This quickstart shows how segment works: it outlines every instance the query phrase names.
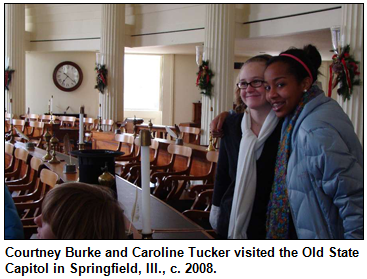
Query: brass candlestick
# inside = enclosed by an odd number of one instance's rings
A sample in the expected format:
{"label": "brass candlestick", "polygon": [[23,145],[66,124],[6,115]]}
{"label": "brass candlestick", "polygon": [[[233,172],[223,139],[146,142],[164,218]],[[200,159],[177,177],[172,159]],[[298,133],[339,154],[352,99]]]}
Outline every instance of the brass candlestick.
{"label": "brass candlestick", "polygon": [[151,120],[150,118],[149,123],[148,125],[151,136],[151,139],[154,139],[152,128],[153,128],[153,122],[152,124]]}
{"label": "brass candlestick", "polygon": [[47,161],[51,160],[52,157],[50,153],[50,143],[51,135],[48,130],[47,128],[45,135],[44,133],[44,137],[46,142],[46,155],[42,157],[43,161]]}
{"label": "brass candlestick", "polygon": [[209,144],[207,149],[205,150],[210,151],[214,151],[216,150],[213,144],[213,138],[212,133],[210,133],[209,140]]}
{"label": "brass candlestick", "polygon": [[52,147],[52,156],[51,160],[47,161],[51,164],[57,164],[61,162],[56,158],[56,146],[59,142],[59,140],[54,136],[53,136],[50,141],[50,143]]}
{"label": "brass candlestick", "polygon": [[103,132],[102,127],[101,120],[101,116],[99,116],[98,121],[98,130],[99,132]]}

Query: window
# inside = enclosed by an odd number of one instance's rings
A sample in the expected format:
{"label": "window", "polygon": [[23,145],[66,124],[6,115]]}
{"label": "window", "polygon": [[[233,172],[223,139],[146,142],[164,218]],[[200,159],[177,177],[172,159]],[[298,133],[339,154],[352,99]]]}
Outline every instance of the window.
{"label": "window", "polygon": [[160,111],[161,79],[161,65],[162,57],[158,55],[135,55],[125,54],[124,85],[124,110],[141,111]]}

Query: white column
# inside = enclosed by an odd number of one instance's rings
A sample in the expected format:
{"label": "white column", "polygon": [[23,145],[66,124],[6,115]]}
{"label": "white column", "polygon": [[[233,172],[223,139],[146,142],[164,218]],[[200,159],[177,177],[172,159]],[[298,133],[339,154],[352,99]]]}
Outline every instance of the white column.
{"label": "white column", "polygon": [[[12,99],[12,113],[18,117],[22,114],[26,114],[25,98],[26,100],[25,91],[25,16],[25,4],[5,4],[5,57],[9,57],[9,67],[15,71],[12,75],[12,80],[9,87],[10,91],[9,94]],[[7,112],[9,109],[9,102],[7,98]]]}
{"label": "white column", "polygon": [[342,4],[341,36],[344,32],[344,45],[350,44],[350,51],[356,60],[360,62],[359,67],[361,82],[361,86],[353,86],[353,93],[349,101],[343,101],[343,97],[338,95],[337,99],[339,103],[350,118],[354,126],[355,131],[363,146],[363,74],[363,19],[363,4]]}
{"label": "white column", "polygon": [[114,121],[123,120],[124,115],[123,110],[124,70],[124,58],[125,36],[125,4],[102,4],[102,19],[100,52],[104,54],[104,60],[108,71],[107,78],[107,87],[102,97],[102,119],[113,119]]}
{"label": "white column", "polygon": [[205,96],[202,97],[202,115],[201,128],[203,132],[201,139],[201,144],[208,144],[209,136],[209,126],[212,119],[222,111],[227,111],[232,108],[234,91],[233,83],[234,67],[234,52],[235,30],[235,4],[206,4],[206,11],[205,38],[204,44],[205,60],[209,60],[209,66],[215,75],[212,79],[213,87],[211,100]]}

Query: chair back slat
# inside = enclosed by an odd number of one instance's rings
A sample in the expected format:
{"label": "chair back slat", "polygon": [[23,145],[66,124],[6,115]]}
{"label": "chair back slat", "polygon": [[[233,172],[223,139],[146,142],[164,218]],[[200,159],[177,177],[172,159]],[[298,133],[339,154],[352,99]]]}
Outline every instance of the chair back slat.
{"label": "chair back slat", "polygon": [[56,185],[59,179],[59,176],[54,172],[48,169],[42,169],[42,170],[40,174],[40,181],[48,185],[52,188]]}
{"label": "chair back slat", "polygon": [[60,116],[59,119],[61,123],[59,124],[62,126],[69,126],[74,127],[75,125],[76,117],[70,116]]}
{"label": "chair back slat", "polygon": [[217,151],[211,151],[207,152],[206,158],[209,162],[216,163],[218,162],[219,152]]}
{"label": "chair back slat", "polygon": [[106,126],[108,129],[108,131],[113,131],[114,123],[115,122],[111,119],[102,119],[101,121],[101,125],[104,126]]}
{"label": "chair back slat", "polygon": [[31,120],[36,121],[38,121],[40,117],[40,115],[36,114],[27,114],[26,113],[25,118],[30,120],[31,122]]}
{"label": "chair back slat", "polygon": [[14,145],[12,143],[6,142],[5,145],[5,153],[11,156],[13,156],[15,146],[14,148]]}
{"label": "chair back slat", "polygon": [[167,150],[170,154],[181,155],[179,156],[189,157],[187,158],[191,157],[192,153],[192,149],[189,147],[180,145],[170,144],[167,149]]}
{"label": "chair back slat", "polygon": [[[42,115],[41,118],[41,122],[50,122],[51,118],[51,115]],[[54,115],[52,115],[52,119],[55,120],[56,120],[56,116]]]}
{"label": "chair back slat", "polygon": [[38,171],[40,166],[43,165],[43,161],[40,159],[36,157],[32,157],[30,164],[32,169],[36,171]]}
{"label": "chair back slat", "polygon": [[29,152],[26,150],[22,148],[16,148],[15,151],[14,156],[15,154],[15,158],[17,158],[17,159],[22,161],[27,162],[28,156],[29,156]]}
{"label": "chair back slat", "polygon": [[30,121],[29,124],[30,127],[34,128],[43,129],[44,127],[45,122],[44,124],[44,122],[32,121]]}

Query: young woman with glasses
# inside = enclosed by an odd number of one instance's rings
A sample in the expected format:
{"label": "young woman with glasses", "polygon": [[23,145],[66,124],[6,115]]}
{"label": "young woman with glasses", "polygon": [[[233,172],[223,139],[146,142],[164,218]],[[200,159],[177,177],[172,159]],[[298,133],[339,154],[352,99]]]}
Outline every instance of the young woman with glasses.
{"label": "young woman with glasses", "polygon": [[281,123],[277,117],[266,99],[266,93],[263,85],[264,81],[263,76],[266,64],[270,57],[266,55],[252,57],[244,64],[240,72],[240,79],[237,85],[241,99],[247,107],[244,113],[231,114],[225,120],[223,126],[224,136],[221,141],[213,198],[213,205],[211,210],[210,221],[213,227],[221,238],[242,239],[264,239],[266,235],[265,227],[267,206],[269,202],[271,188],[274,175],[274,168],[281,128]]}

